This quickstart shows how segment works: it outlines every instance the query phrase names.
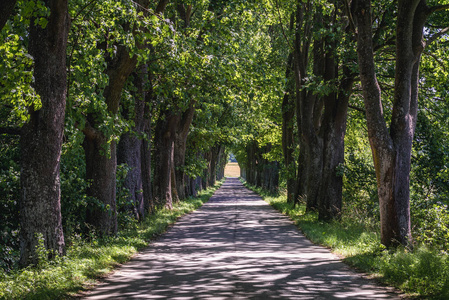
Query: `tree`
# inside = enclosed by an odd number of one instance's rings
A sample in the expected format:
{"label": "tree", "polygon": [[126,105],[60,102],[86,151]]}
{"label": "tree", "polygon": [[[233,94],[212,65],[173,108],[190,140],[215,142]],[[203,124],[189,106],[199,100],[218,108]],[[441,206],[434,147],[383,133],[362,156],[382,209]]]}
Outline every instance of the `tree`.
{"label": "tree", "polygon": [[295,17],[296,22],[294,52],[294,72],[296,84],[296,114],[299,137],[299,150],[296,201],[301,197],[306,198],[307,210],[318,210],[320,220],[329,220],[339,217],[341,212],[343,179],[338,169],[344,164],[344,138],[346,131],[347,110],[355,75],[351,68],[353,60],[348,50],[345,55],[340,49],[351,46],[351,38],[346,29],[347,25],[342,15],[343,5],[338,1],[331,1],[328,6],[298,2]]}
{"label": "tree", "polygon": [[355,18],[357,28],[357,48],[360,74],[366,112],[369,139],[372,151],[377,181],[381,221],[381,242],[388,247],[400,244],[409,246],[411,241],[410,204],[410,193],[409,182],[411,150],[416,124],[418,105],[419,68],[421,55],[425,45],[423,38],[423,31],[427,18],[435,11],[449,8],[448,5],[429,7],[425,0],[404,1],[400,0],[397,5],[395,75],[393,106],[390,128],[387,127],[384,117],[380,87],[377,80],[374,59],[371,1],[355,1]]}
{"label": "tree", "polygon": [[20,211],[21,229],[20,233],[21,247],[20,265],[25,266],[37,263],[38,257],[36,250],[40,238],[43,238],[44,246],[49,252],[49,256],[62,255],[64,251],[64,238],[61,218],[60,195],[60,165],[61,147],[63,138],[66,95],[67,91],[66,60],[66,52],[69,27],[68,5],[66,0],[48,0],[44,2],[45,10],[49,12],[47,24],[36,23],[37,17],[31,20],[29,35],[29,52],[34,58],[34,74],[35,80],[34,87],[41,100],[41,108],[29,107],[30,120],[21,128],[20,146],[21,150],[21,183],[22,197],[20,203]]}

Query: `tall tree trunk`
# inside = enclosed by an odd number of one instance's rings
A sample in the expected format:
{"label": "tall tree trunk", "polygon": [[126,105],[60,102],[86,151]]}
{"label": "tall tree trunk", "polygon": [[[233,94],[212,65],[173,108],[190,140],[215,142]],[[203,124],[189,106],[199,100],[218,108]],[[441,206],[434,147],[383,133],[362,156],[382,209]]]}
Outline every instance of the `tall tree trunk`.
{"label": "tall tree trunk", "polygon": [[142,175],[141,163],[142,159],[141,155],[142,147],[142,136],[144,124],[144,118],[145,96],[144,87],[145,81],[144,76],[147,72],[146,67],[142,67],[139,71],[134,74],[134,84],[137,90],[134,96],[134,116],[127,116],[134,119],[134,126],[131,132],[127,132],[121,136],[118,148],[117,160],[118,164],[125,164],[128,166],[129,170],[125,179],[124,186],[129,192],[129,202],[133,203],[133,207],[129,207],[131,213],[139,220],[145,216],[146,209],[145,211],[143,196]]}
{"label": "tall tree trunk", "polygon": [[388,131],[383,115],[380,89],[377,81],[374,64],[371,22],[371,1],[359,1],[355,16],[358,26],[358,36],[357,47],[359,62],[359,68],[363,90],[367,118],[368,132],[376,172],[381,220],[381,241],[386,247],[394,246],[398,244],[409,245],[411,238],[409,191],[409,180],[411,149],[416,122],[419,68],[420,58],[423,48],[422,38],[424,25],[428,16],[434,11],[426,5],[426,1],[422,0],[406,1],[398,1],[398,16],[396,28],[396,56],[395,87],[392,119],[390,129]]}
{"label": "tall tree trunk", "polygon": [[294,105],[294,101],[291,101],[291,93],[287,92],[284,96],[282,104],[282,115],[283,119],[282,128],[282,144],[284,159],[284,163],[287,175],[287,201],[290,203],[294,203],[295,186],[296,170],[296,166],[293,154],[294,150],[294,127],[293,129],[295,107]]}
{"label": "tall tree trunk", "polygon": [[227,161],[228,155],[226,155],[224,146],[220,147],[220,150],[218,158],[217,175],[217,180],[220,180],[224,178],[224,169],[227,163]]}
{"label": "tall tree trunk", "polygon": [[216,145],[212,147],[211,152],[210,169],[208,179],[208,186],[214,186],[217,178],[217,171],[218,161],[220,150],[222,146],[220,145]]}
{"label": "tall tree trunk", "polygon": [[173,206],[173,201],[172,186],[174,174],[171,173],[174,171],[174,149],[177,125],[180,120],[180,116],[171,111],[164,113],[165,117],[158,120],[155,131],[155,159],[153,187],[154,199],[156,205],[171,209]]}
{"label": "tall tree trunk", "polygon": [[203,175],[201,179],[202,185],[202,189],[206,190],[209,186],[209,175],[211,172],[211,161],[212,151],[210,150],[205,153],[204,154],[204,159],[206,160],[207,164],[207,168],[203,171]]}
{"label": "tall tree trunk", "polygon": [[354,75],[348,67],[343,67],[343,78],[337,94],[332,93],[325,100],[325,108],[322,131],[324,143],[323,148],[323,169],[322,186],[319,197],[319,219],[324,220],[331,220],[339,217],[341,212],[342,203],[343,175],[339,169],[344,163],[344,139],[346,131],[348,103],[354,80]]}
{"label": "tall tree trunk", "polygon": [[107,235],[114,235],[117,231],[116,191],[116,142],[112,141],[109,146],[106,137],[96,132],[91,134],[87,134],[85,129],[85,138],[83,143],[86,159],[86,180],[90,183],[86,194],[93,197],[99,201],[90,204],[87,211],[86,222],[92,226],[100,236]]}
{"label": "tall tree trunk", "polygon": [[61,216],[60,197],[60,159],[63,136],[66,96],[67,91],[66,68],[66,52],[69,27],[68,5],[66,0],[48,0],[43,3],[51,10],[47,26],[43,28],[32,20],[29,33],[29,52],[34,57],[35,67],[34,65],[35,90],[40,96],[42,105],[41,109],[35,111],[30,107],[30,121],[23,126],[20,139],[21,155],[21,180],[20,219],[21,223],[20,238],[20,246],[21,250],[20,265],[25,266],[36,263],[38,258],[36,247],[39,241],[37,234],[41,234],[43,238],[45,247],[49,252],[50,257],[64,254],[64,239]]}
{"label": "tall tree trunk", "polygon": [[[295,202],[301,197],[307,199],[307,210],[314,210],[317,206],[317,198],[320,185],[322,166],[322,153],[323,141],[318,135],[318,130],[322,104],[313,93],[304,89],[303,88],[307,75],[310,41],[312,38],[310,24],[322,23],[321,15],[316,12],[312,23],[308,15],[303,12],[311,10],[310,4],[305,4],[298,0],[296,14],[296,23],[294,53],[294,73],[296,92],[296,100],[295,98],[297,124],[300,141],[300,152],[298,160],[298,177],[296,189]],[[314,59],[313,71],[314,75],[318,77],[322,76],[324,69],[324,63],[322,59],[323,43],[321,39],[315,39],[313,51]]]}
{"label": "tall tree trunk", "polygon": [[144,117],[143,132],[145,137],[142,141],[141,146],[141,161],[142,183],[143,197],[144,207],[145,213],[152,213],[154,209],[154,204],[152,192],[152,180],[151,175],[152,171],[151,162],[151,138],[152,134],[151,129],[151,114],[150,110],[149,103],[145,103],[144,113]]}
{"label": "tall tree trunk", "polygon": [[[281,106],[282,112],[282,147],[284,159],[284,163],[287,179],[287,202],[291,203],[295,203],[296,179],[296,163],[294,157],[294,121],[295,111],[294,88],[295,83],[292,72],[294,72],[293,60],[294,54],[290,53],[287,59],[286,77],[287,83],[285,94],[284,94]],[[293,30],[295,23],[295,12],[291,13],[290,30]]]}
{"label": "tall tree trunk", "polygon": [[185,158],[187,142],[187,138],[189,131],[190,127],[192,123],[195,110],[194,102],[192,101],[189,106],[189,107],[183,114],[180,122],[176,131],[175,147],[174,154],[174,159],[176,183],[176,187],[178,196],[181,200],[186,198],[186,185],[184,173]]}

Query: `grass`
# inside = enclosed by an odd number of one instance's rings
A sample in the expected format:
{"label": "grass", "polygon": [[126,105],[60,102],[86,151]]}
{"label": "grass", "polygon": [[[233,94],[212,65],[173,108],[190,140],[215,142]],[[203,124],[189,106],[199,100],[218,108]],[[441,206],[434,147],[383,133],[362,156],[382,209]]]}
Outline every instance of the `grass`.
{"label": "grass", "polygon": [[350,216],[342,220],[328,223],[319,221],[316,213],[306,213],[304,205],[294,207],[286,202],[286,195],[274,196],[266,193],[260,189],[249,187],[260,195],[277,210],[290,217],[306,236],[313,242],[329,248],[336,254],[343,256],[343,261],[357,269],[367,273],[381,282],[395,287],[406,293],[408,297],[423,299],[449,299],[449,253],[432,249],[422,245],[417,245],[413,251],[401,248],[387,250],[380,242],[380,234],[378,228],[364,224],[358,223],[350,219]]}
{"label": "grass", "polygon": [[87,289],[95,284],[99,278],[108,274],[117,266],[127,261],[137,252],[147,246],[150,241],[161,234],[181,216],[198,208],[210,198],[222,182],[214,187],[200,193],[199,198],[190,198],[176,204],[172,210],[160,209],[136,226],[121,231],[117,236],[104,239],[93,239],[90,243],[79,237],[75,237],[72,245],[67,250],[67,255],[52,261],[42,260],[37,266],[14,271],[8,274],[0,272],[0,299],[66,299],[75,296],[79,291]]}

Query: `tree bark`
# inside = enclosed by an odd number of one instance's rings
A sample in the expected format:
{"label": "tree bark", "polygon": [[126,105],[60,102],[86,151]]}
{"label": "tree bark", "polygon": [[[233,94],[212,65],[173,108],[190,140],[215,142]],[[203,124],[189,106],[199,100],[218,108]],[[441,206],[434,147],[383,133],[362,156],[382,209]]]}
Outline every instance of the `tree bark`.
{"label": "tree bark", "polygon": [[[83,144],[86,155],[86,179],[91,183],[87,191],[87,195],[99,201],[101,205],[90,204],[87,220],[88,224],[92,225],[100,235],[114,235],[117,231],[116,192],[116,171],[117,165],[116,142],[113,141],[108,144],[108,138],[104,133],[97,129],[98,125],[94,120],[98,119],[93,113],[87,115],[88,124],[83,130],[85,137]],[[122,90],[127,79],[136,66],[137,61],[136,57],[131,58],[125,46],[118,46],[117,56],[110,59],[106,73],[109,78],[109,82],[104,91],[104,97],[107,105],[108,111],[111,115],[116,115],[119,109]]]}
{"label": "tree bark", "polygon": [[35,90],[40,96],[42,106],[40,110],[34,110],[30,107],[30,121],[23,126],[20,139],[21,155],[21,186],[22,196],[20,200],[20,218],[21,222],[20,239],[21,254],[19,264],[23,266],[37,263],[38,257],[36,250],[39,241],[36,234],[42,234],[45,248],[49,251],[49,257],[64,254],[64,239],[61,216],[60,197],[60,160],[63,137],[66,96],[67,91],[66,68],[66,52],[69,27],[68,5],[66,0],[48,0],[43,3],[49,8],[50,14],[46,28],[39,27],[32,19],[29,34],[29,50],[34,59],[35,64],[34,68]]}
{"label": "tree bark", "polygon": [[375,73],[372,44],[371,13],[371,1],[359,1],[356,12],[356,18],[358,25],[358,47],[359,66],[365,102],[369,137],[372,150],[377,179],[381,221],[381,242],[388,247],[400,244],[409,245],[412,239],[411,234],[409,194],[409,181],[411,149],[416,123],[419,70],[420,57],[424,46],[422,39],[424,24],[431,11],[424,0],[416,0],[412,1],[398,1],[398,16],[396,28],[396,57],[395,86],[392,121],[388,132],[383,115],[380,90]]}
{"label": "tree bark", "polygon": [[[93,134],[85,134],[85,138],[83,143],[86,159],[86,180],[90,183],[87,190],[87,195],[91,197],[95,197],[96,201],[90,203],[87,211],[86,222],[91,225],[93,230],[101,236],[106,235],[113,235],[117,233],[116,187],[116,142],[112,141],[109,146],[106,138],[102,133],[96,132]],[[86,127],[84,132],[87,132]]]}
{"label": "tree bark", "polygon": [[287,201],[290,203],[294,203],[295,186],[296,170],[296,166],[293,154],[294,150],[294,127],[293,129],[295,107],[294,105],[294,101],[291,101],[291,95],[288,91],[284,96],[282,104],[282,115],[283,119],[282,128],[282,146],[284,158],[284,163],[287,175]]}
{"label": "tree bark", "polygon": [[186,185],[184,173],[185,158],[187,143],[187,138],[189,131],[190,127],[192,123],[195,111],[195,103],[192,101],[189,106],[189,107],[183,114],[177,129],[176,134],[174,156],[175,173],[176,181],[176,186],[178,197],[182,200],[186,198]]}
{"label": "tree bark", "polygon": [[202,187],[203,190],[207,189],[209,186],[209,175],[211,172],[211,161],[212,151],[210,150],[203,154],[203,156],[207,163],[207,168],[203,171],[203,175],[201,179]]}
{"label": "tree bark", "polygon": [[325,110],[322,124],[323,146],[323,176],[321,180],[322,186],[320,190],[318,203],[319,211],[319,219],[328,221],[340,217],[342,205],[343,175],[339,169],[344,163],[344,139],[346,131],[348,105],[355,76],[348,67],[343,67],[343,78],[337,93],[331,93],[325,100]]}
{"label": "tree bark", "polygon": [[174,147],[176,136],[177,125],[180,121],[180,115],[172,111],[162,113],[166,117],[162,117],[158,120],[155,131],[155,159],[153,188],[155,205],[172,209],[173,205],[172,185],[173,181],[174,161]]}
{"label": "tree bark", "polygon": [[220,150],[222,146],[220,145],[216,145],[212,147],[211,152],[210,161],[210,165],[208,177],[208,186],[214,186],[217,178],[217,169]]}
{"label": "tree bark", "polygon": [[142,136],[144,124],[144,118],[145,96],[144,88],[145,80],[143,77],[147,71],[145,67],[141,67],[139,72],[135,72],[134,84],[137,90],[134,96],[134,115],[129,117],[133,118],[134,126],[131,132],[127,132],[121,136],[118,146],[117,162],[120,164],[125,164],[128,166],[129,170],[125,179],[124,186],[129,192],[129,199],[133,206],[128,208],[133,215],[139,220],[143,219],[146,212],[143,197],[142,172],[141,166]]}
{"label": "tree bark", "polygon": [[[296,111],[297,123],[300,139],[300,156],[298,160],[298,171],[297,192],[294,199],[305,198],[308,211],[317,209],[318,195],[321,183],[323,162],[322,160],[323,142],[322,138],[318,135],[322,111],[322,103],[313,92],[302,89],[307,72],[308,56],[310,46],[311,30],[304,30],[303,37],[301,34],[301,27],[307,28],[309,21],[304,21],[303,12],[305,4],[297,4],[295,48],[294,55],[294,66],[296,86]],[[313,74],[318,78],[322,77],[324,72],[324,45],[321,38],[314,39],[313,55],[314,59],[313,64]],[[321,12],[315,13],[313,23],[319,24],[323,24]]]}
{"label": "tree bark", "polygon": [[[144,207],[145,213],[152,213],[154,210],[154,206],[152,186],[152,180],[151,175],[152,171],[151,162],[151,139],[152,135],[151,124],[151,114],[149,104],[150,103],[146,102],[144,110],[144,117],[143,132],[145,136],[142,141],[141,146],[141,161],[142,183],[143,197]],[[147,99],[151,99],[149,96]]]}

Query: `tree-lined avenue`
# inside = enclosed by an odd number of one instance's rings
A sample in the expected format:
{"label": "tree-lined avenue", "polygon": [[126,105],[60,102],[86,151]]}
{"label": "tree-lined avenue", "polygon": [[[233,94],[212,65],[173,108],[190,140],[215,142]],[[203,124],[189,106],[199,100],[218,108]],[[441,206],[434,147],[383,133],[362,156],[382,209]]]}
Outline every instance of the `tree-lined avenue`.
{"label": "tree-lined avenue", "polygon": [[331,299],[335,298],[350,299],[397,299],[397,295],[352,271],[327,249],[314,245],[302,235],[290,220],[273,209],[258,196],[244,187],[237,178],[227,178],[225,183],[205,205],[197,211],[182,218],[164,235],[130,262],[124,265],[95,289],[91,291],[85,299]]}

